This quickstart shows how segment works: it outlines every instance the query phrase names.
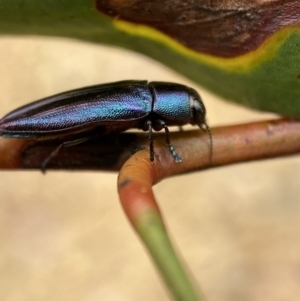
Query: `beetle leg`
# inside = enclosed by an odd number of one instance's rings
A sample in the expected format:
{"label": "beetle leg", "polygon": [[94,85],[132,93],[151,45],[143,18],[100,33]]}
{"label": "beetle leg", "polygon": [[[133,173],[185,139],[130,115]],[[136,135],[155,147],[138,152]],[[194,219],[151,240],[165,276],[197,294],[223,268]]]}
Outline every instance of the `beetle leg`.
{"label": "beetle leg", "polygon": [[159,123],[165,131],[165,135],[166,139],[165,140],[167,144],[172,155],[177,163],[181,163],[182,161],[181,157],[178,155],[173,145],[171,144],[169,136],[169,130],[167,126],[164,121],[160,120],[158,120]]}
{"label": "beetle leg", "polygon": [[148,129],[149,137],[148,135],[149,139],[149,145],[150,159],[152,166],[154,163],[154,152],[153,139],[152,132],[153,130],[152,125],[152,121],[150,120],[149,119],[146,123]]}
{"label": "beetle leg", "polygon": [[89,136],[87,137],[85,137],[69,141],[64,142],[59,145],[43,162],[41,166],[42,172],[45,173],[46,171],[47,166],[50,162],[51,160],[57,156],[61,149],[65,147],[69,147],[77,145],[82,143],[92,138]]}

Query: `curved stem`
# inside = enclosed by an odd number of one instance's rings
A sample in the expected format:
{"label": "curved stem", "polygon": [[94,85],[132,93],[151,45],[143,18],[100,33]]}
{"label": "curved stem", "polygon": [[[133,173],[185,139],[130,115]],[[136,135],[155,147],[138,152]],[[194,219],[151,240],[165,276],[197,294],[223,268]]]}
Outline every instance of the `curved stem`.
{"label": "curved stem", "polygon": [[124,210],[131,223],[145,245],[174,298],[179,301],[199,301],[204,299],[196,289],[190,276],[176,252],[170,240],[156,201],[152,189],[153,182],[156,182],[158,166],[153,167],[148,158],[148,152],[144,150],[139,152],[125,163],[120,172],[118,180],[118,188],[120,200]]}

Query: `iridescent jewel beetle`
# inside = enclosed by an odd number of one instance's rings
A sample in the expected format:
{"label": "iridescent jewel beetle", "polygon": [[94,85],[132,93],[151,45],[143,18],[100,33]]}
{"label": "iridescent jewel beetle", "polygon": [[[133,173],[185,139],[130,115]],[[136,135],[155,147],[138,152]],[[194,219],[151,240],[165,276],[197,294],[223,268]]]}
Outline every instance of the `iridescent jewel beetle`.
{"label": "iridescent jewel beetle", "polygon": [[60,139],[67,139],[60,145],[43,161],[42,169],[44,170],[53,157],[57,155],[61,148],[77,145],[93,137],[95,133],[102,135],[124,131],[133,128],[138,128],[149,132],[150,161],[154,163],[154,151],[152,131],[165,130],[166,142],[172,155],[177,163],[182,161],[170,141],[168,126],[182,126],[189,123],[198,126],[209,134],[210,140],[210,160],[212,156],[212,138],[209,127],[206,122],[206,110],[199,94],[193,89],[181,84],[162,82],[152,82],[132,80],[117,82],[86,87],[65,92],[36,101],[21,107],[4,116],[0,121],[0,136],[8,138],[35,139],[41,140]]}

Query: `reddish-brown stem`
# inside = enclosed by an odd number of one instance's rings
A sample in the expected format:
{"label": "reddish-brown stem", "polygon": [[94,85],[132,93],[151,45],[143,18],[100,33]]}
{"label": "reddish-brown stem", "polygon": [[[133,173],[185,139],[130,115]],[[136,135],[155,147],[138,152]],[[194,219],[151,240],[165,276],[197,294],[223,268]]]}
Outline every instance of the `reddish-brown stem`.
{"label": "reddish-brown stem", "polygon": [[[183,163],[175,163],[165,143],[164,132],[154,135],[155,157],[155,163],[152,167],[154,183],[165,177],[196,170],[247,161],[294,154],[300,151],[300,121],[289,119],[278,119],[266,121],[230,126],[212,128],[213,146],[213,161],[211,166],[209,160],[210,144],[208,135],[199,130],[183,131],[170,133],[170,139],[176,150],[183,160]],[[68,169],[118,171],[130,156],[137,151],[148,147],[147,134],[124,133],[111,135],[76,146],[63,149],[51,162],[47,169]],[[33,141],[3,138],[0,142],[0,169],[40,169],[41,165],[44,160],[61,141]],[[138,159],[140,155],[136,153],[133,157]],[[144,159],[149,160],[149,156]]]}
{"label": "reddish-brown stem", "polygon": [[[156,164],[151,165],[149,161],[149,156],[146,150],[138,152],[126,162],[120,172],[118,185],[120,197],[124,209],[129,217],[135,216],[137,211],[143,210],[144,207],[157,205],[152,190],[152,186],[164,178],[173,175],[181,173],[210,167],[209,164],[209,137],[198,131],[172,133],[171,140],[184,162],[180,164],[176,163],[165,148],[163,139],[159,139],[155,144],[156,154]],[[232,126],[215,128],[212,130],[213,140],[213,158],[212,167],[258,159],[268,158],[296,153],[300,151],[300,122],[296,120],[284,119],[273,120]]]}

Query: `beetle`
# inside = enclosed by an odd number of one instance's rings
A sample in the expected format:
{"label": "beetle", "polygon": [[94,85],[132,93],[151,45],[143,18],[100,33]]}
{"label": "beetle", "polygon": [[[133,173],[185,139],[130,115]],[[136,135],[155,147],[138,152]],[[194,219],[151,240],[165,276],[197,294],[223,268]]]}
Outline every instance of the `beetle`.
{"label": "beetle", "polygon": [[133,128],[138,128],[149,132],[149,139],[150,161],[154,164],[154,151],[152,131],[165,130],[166,142],[172,155],[176,162],[183,162],[175,150],[169,139],[169,131],[168,126],[182,126],[189,123],[198,126],[209,134],[210,140],[210,154],[212,158],[212,138],[210,129],[206,122],[206,110],[199,94],[193,89],[181,84],[165,82],[153,82],[134,80],[116,82],[85,87],[57,94],[25,105],[5,115],[0,121],[0,136],[8,138],[34,139],[38,140],[67,139],[62,143],[44,160],[41,170],[45,171],[47,165],[58,153],[62,148],[77,145],[93,137],[95,133],[105,135],[115,132],[121,132]]}

